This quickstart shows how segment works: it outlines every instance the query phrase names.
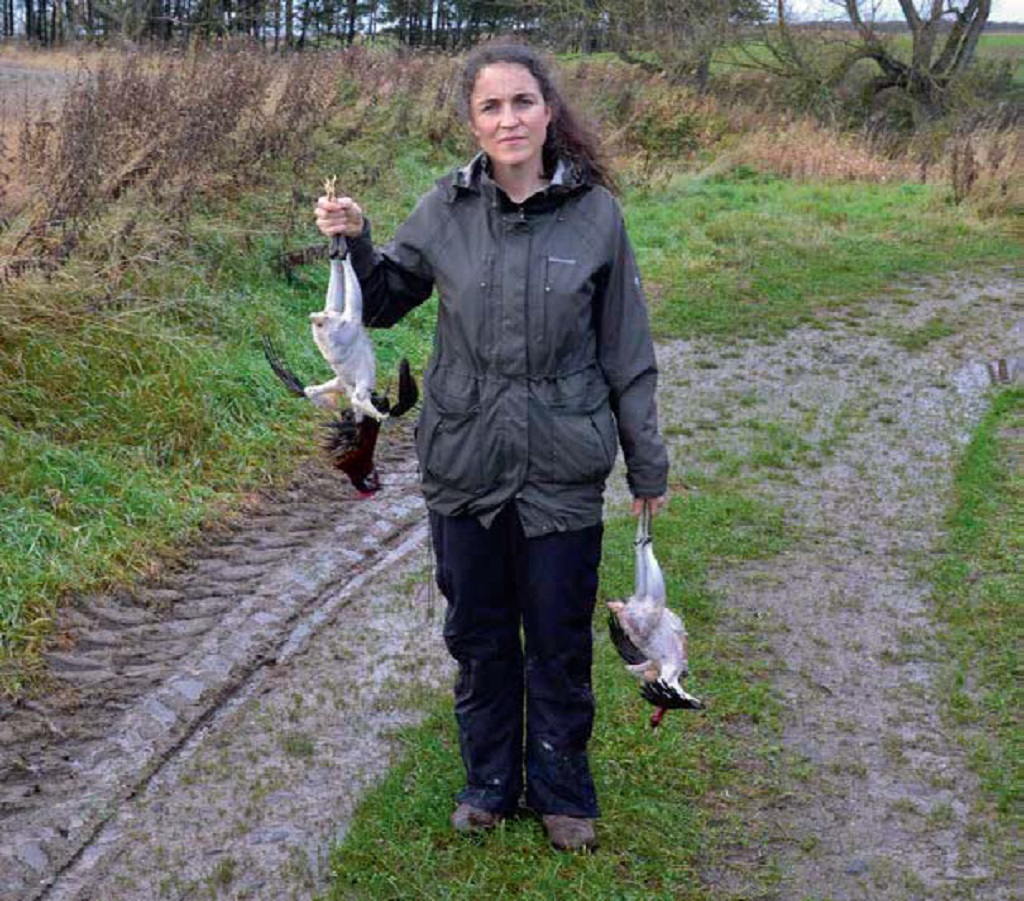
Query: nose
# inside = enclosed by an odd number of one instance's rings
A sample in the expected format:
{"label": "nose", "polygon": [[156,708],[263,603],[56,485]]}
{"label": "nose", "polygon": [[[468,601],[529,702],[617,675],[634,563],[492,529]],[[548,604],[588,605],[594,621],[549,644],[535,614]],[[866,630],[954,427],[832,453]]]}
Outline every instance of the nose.
{"label": "nose", "polygon": [[503,127],[514,127],[518,122],[518,117],[513,108],[512,104],[506,104],[502,106],[500,124]]}

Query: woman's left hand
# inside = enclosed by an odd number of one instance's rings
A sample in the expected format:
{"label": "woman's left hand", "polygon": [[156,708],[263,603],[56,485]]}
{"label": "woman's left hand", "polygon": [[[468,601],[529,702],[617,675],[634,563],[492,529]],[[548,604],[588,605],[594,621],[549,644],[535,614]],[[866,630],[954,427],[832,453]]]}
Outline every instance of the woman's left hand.
{"label": "woman's left hand", "polygon": [[634,498],[632,508],[632,512],[634,516],[640,516],[642,511],[645,500],[649,505],[652,518],[666,505],[666,495],[653,498]]}

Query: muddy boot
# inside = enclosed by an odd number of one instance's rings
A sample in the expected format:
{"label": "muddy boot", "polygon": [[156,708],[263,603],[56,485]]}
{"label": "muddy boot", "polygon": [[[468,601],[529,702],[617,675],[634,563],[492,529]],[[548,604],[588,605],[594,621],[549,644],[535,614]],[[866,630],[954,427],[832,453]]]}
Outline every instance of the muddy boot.
{"label": "muddy boot", "polygon": [[460,803],[450,818],[451,825],[454,830],[461,833],[473,833],[491,830],[499,823],[502,818],[500,814],[474,807],[465,803]]}
{"label": "muddy boot", "polygon": [[593,819],[550,814],[542,816],[542,822],[548,839],[555,848],[562,850],[594,850],[599,846]]}

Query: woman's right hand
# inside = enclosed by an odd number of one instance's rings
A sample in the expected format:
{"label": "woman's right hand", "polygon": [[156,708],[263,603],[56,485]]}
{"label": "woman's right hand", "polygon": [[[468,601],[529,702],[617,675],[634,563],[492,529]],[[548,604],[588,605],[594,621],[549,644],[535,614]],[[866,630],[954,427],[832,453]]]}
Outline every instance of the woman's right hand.
{"label": "woman's right hand", "polygon": [[318,200],[316,210],[317,227],[321,233],[328,237],[339,235],[347,237],[356,237],[363,231],[364,219],[361,208],[355,201],[348,197],[342,197],[332,200],[322,195]]}

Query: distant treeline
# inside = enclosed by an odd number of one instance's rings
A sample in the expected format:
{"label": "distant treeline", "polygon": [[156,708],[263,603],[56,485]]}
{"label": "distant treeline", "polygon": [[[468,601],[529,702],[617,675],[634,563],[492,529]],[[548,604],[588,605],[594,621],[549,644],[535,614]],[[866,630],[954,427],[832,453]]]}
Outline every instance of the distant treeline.
{"label": "distant treeline", "polygon": [[[172,43],[188,41],[195,36],[247,35],[273,47],[301,48],[307,45],[348,44],[386,34],[406,46],[454,49],[468,46],[491,34],[513,32],[540,34],[566,48],[597,49],[622,22],[611,4],[597,0],[510,2],[495,0],[0,0],[2,37],[24,36],[38,44],[51,45],[73,41],[115,39]],[[628,4],[621,4],[626,16],[631,15]]]}

